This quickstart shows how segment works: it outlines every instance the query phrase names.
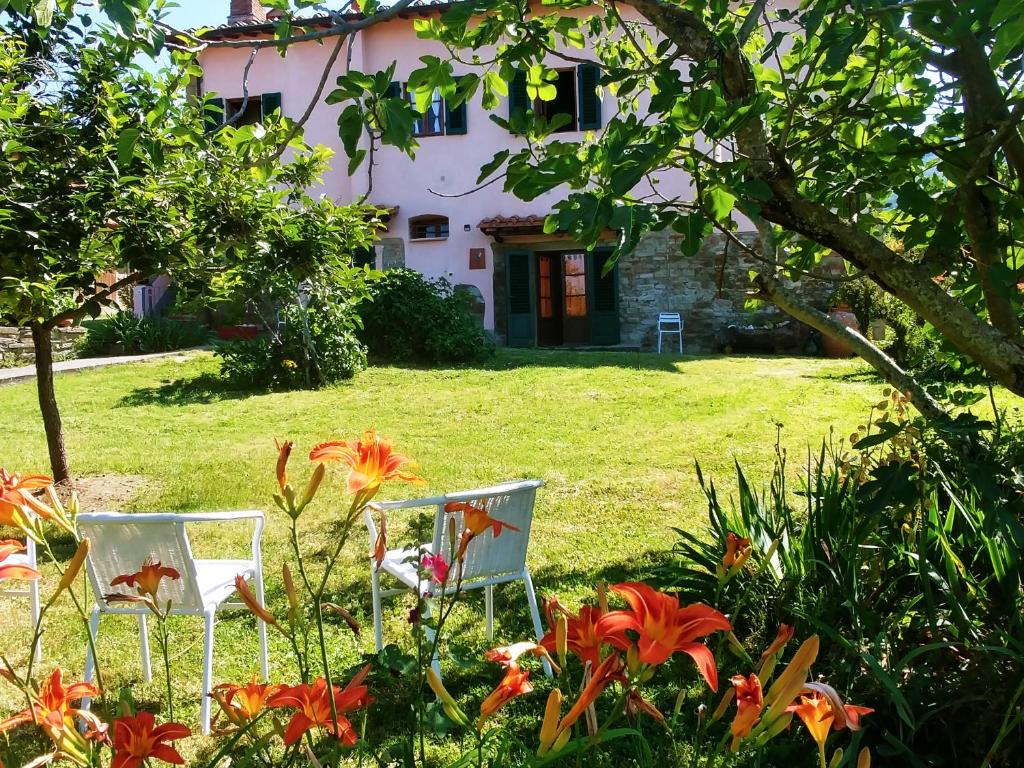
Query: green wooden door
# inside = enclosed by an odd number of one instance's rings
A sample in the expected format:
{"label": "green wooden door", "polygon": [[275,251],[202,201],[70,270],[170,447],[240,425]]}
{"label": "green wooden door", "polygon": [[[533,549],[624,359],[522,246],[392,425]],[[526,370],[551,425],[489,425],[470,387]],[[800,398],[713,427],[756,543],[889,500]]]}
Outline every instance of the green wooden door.
{"label": "green wooden door", "polygon": [[590,263],[587,270],[589,278],[588,292],[590,296],[591,344],[605,346],[620,344],[619,296],[618,285],[619,279],[617,263],[605,276],[604,268],[612,253],[613,248],[599,248],[590,254]]}
{"label": "green wooden door", "polygon": [[507,344],[511,347],[532,347],[536,345],[536,308],[534,262],[533,254],[529,252],[509,252],[506,257],[507,291]]}

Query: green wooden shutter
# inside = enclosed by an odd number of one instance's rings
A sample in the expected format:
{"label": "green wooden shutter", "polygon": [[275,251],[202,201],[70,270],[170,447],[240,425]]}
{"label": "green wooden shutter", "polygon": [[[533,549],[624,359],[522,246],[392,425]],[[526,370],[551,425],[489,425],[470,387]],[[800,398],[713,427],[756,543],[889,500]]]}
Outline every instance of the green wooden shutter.
{"label": "green wooden shutter", "polygon": [[206,98],[204,105],[204,111],[205,131],[210,132],[215,130],[224,123],[225,117],[225,101],[221,98]]}
{"label": "green wooden shutter", "polygon": [[[464,135],[468,133],[467,116],[467,112],[468,100],[465,100],[454,108],[450,107],[446,98],[445,103],[445,133],[448,135]],[[457,84],[461,77],[457,76],[455,78]]]}
{"label": "green wooden shutter", "polygon": [[282,108],[282,97],[280,92],[275,93],[266,93],[261,96],[262,116],[264,119]]}
{"label": "green wooden shutter", "polygon": [[600,68],[592,64],[580,64],[577,68],[577,87],[579,126],[579,130],[587,130],[598,129],[602,127],[601,101],[597,91],[601,74]]}
{"label": "green wooden shutter", "polygon": [[597,248],[590,256],[590,263],[587,270],[589,286],[588,291],[593,298],[591,305],[591,344],[609,346],[619,344],[621,340],[620,331],[618,286],[619,280],[617,263],[607,275],[602,275],[605,265],[612,254],[613,248]]}
{"label": "green wooden shutter", "polygon": [[527,76],[525,71],[521,70],[517,70],[509,87],[509,120],[514,123],[517,117],[521,120],[525,114],[532,106],[527,91]]}
{"label": "green wooden shutter", "polygon": [[507,326],[507,345],[511,347],[533,347],[536,343],[536,313],[533,258],[531,252],[511,252],[506,255],[508,321]]}

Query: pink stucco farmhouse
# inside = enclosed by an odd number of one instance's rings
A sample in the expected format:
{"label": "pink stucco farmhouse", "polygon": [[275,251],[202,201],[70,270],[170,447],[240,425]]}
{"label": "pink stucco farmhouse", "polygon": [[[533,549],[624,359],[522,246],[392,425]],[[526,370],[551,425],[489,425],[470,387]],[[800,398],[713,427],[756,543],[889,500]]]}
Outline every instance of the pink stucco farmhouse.
{"label": "pink stucco farmhouse", "polygon": [[[366,260],[381,269],[404,266],[468,289],[482,306],[483,322],[501,344],[512,346],[585,346],[650,348],[654,345],[659,312],[679,312],[685,320],[685,341],[690,349],[709,350],[720,348],[729,326],[752,323],[746,303],[748,262],[742,250],[719,234],[709,236],[696,257],[683,256],[675,233],[652,233],[605,275],[602,270],[619,233],[608,231],[607,245],[588,251],[565,234],[544,234],[543,222],[563,193],[559,189],[527,203],[502,190],[500,182],[476,190],[479,171],[499,150],[519,147],[524,140],[492,121],[478,99],[451,109],[439,95],[415,126],[419,147],[413,159],[392,147],[377,148],[373,160],[349,176],[336,122],[344,105],[317,102],[304,129],[307,142],[332,147],[339,155],[320,192],[342,203],[359,199],[370,190],[367,201],[390,210],[387,228]],[[250,53],[246,48],[205,48],[200,58],[203,73],[198,92],[223,107],[224,117],[238,125],[257,121],[276,109],[296,119],[309,107],[332,47],[312,41],[291,46],[283,57],[272,47],[260,49],[248,70],[247,88],[242,87]],[[334,67],[340,75],[348,68],[374,73],[396,62],[394,92],[405,93],[405,79],[425,55],[447,56],[441,44],[417,37],[413,20],[443,13],[451,3],[423,3],[357,33]],[[615,111],[613,96],[599,88],[597,66],[553,57],[548,64],[559,71],[555,100],[530,104],[524,81],[513,81],[498,113],[531,108],[570,116],[558,138],[584,141],[590,132],[600,132]],[[272,19],[257,0],[223,0],[227,17],[212,18],[207,40],[273,37]],[[658,191],[666,196],[687,195],[690,179],[680,172],[657,180]],[[311,17],[305,23],[311,30],[330,23],[329,16]],[[574,59],[588,59],[588,51],[572,51]],[[583,15],[595,12],[583,7],[573,12]]]}

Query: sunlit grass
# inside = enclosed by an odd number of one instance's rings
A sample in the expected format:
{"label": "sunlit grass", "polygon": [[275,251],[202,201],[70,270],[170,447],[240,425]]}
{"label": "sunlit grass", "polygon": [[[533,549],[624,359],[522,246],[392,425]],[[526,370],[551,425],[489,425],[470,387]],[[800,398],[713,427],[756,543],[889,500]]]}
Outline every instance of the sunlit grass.
{"label": "sunlit grass", "polygon": [[[346,385],[320,392],[253,394],[228,391],[210,379],[218,364],[207,354],[182,363],[162,361],[60,376],[57,381],[73,471],[82,478],[102,474],[134,483],[123,509],[169,511],[259,508],[269,513],[263,548],[272,609],[282,610],[279,564],[286,553],[287,520],[272,507],[274,436],[296,440],[292,474],[303,482],[309,467],[304,454],[321,439],[354,436],[372,424],[418,461],[431,494],[524,477],[542,478],[529,559],[539,593],[560,592],[570,603],[590,593],[594,581],[643,577],[654,559],[672,544],[671,527],[699,526],[706,508],[693,469],[694,458],[728,493],[733,461],[739,460],[755,479],[770,465],[778,424],[793,467],[835,427],[837,436],[848,435],[878,399],[881,386],[858,362],[789,358],[674,358],[643,354],[503,351],[489,367],[453,370],[373,368]],[[24,471],[46,470],[48,455],[31,383],[0,388],[0,465]],[[110,692],[128,684],[142,702],[160,699],[159,679],[149,686],[140,684],[137,637],[132,619],[105,618],[98,644]],[[189,723],[198,719],[202,641],[199,621],[180,618],[172,623],[177,704]],[[229,613],[217,627],[215,678],[245,680],[258,668],[254,625],[249,617]],[[365,532],[359,530],[334,583],[332,598],[371,625]],[[300,523],[303,545],[311,554],[330,548],[339,511],[346,503],[338,468]],[[47,623],[44,670],[59,662],[75,678],[82,673],[85,633],[63,603]],[[499,590],[497,638],[507,641],[526,636],[530,626],[521,586]],[[246,542],[241,531],[197,528],[192,534],[199,556],[224,554]],[[2,598],[6,620],[0,628],[0,649],[20,648],[28,633],[28,611]],[[372,647],[372,631],[357,639],[340,626],[332,634],[333,652],[340,666],[353,664]],[[454,625],[463,640],[482,648],[482,612],[475,595]],[[286,681],[292,675],[286,643],[272,636],[272,677]],[[397,599],[385,627],[388,639],[401,643],[408,630]],[[0,692],[0,711],[18,705],[10,687]],[[393,484],[384,494],[396,498],[415,490]]]}

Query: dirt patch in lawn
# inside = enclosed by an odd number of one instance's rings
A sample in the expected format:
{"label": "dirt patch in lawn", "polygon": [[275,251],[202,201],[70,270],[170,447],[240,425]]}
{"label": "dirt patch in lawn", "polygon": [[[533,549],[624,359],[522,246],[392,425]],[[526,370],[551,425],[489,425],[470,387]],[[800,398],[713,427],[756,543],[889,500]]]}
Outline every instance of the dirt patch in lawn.
{"label": "dirt patch in lawn", "polygon": [[154,481],[143,475],[135,475],[112,473],[77,477],[74,481],[74,489],[78,493],[81,511],[89,512],[102,511],[123,511],[135,499],[144,492],[154,490]]}

